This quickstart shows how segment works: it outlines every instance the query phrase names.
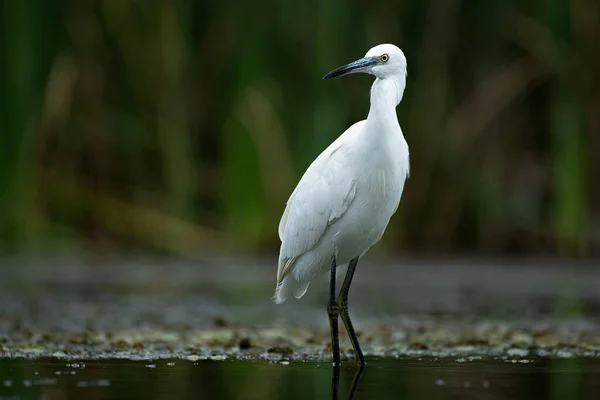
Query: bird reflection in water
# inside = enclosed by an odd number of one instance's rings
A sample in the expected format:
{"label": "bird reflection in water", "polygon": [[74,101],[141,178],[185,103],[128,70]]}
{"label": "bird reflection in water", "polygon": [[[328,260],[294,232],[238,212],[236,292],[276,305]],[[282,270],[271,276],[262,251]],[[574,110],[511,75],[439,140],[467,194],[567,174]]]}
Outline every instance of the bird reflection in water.
{"label": "bird reflection in water", "polygon": [[[340,375],[341,369],[339,364],[333,364],[332,383],[332,400],[338,400],[339,396],[339,387]],[[359,367],[354,376],[348,397],[348,400],[353,400],[360,381],[364,372],[365,364],[360,362]]]}

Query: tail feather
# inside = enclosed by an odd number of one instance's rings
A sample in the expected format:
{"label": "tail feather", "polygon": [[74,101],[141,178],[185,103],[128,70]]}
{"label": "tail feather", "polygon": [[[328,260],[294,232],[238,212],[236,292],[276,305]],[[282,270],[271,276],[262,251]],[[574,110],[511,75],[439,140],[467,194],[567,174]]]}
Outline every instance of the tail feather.
{"label": "tail feather", "polygon": [[294,293],[294,297],[297,299],[299,299],[304,296],[307,291],[310,284],[310,282],[299,285],[298,287]]}
{"label": "tail feather", "polygon": [[276,304],[280,304],[286,301],[292,295],[298,299],[304,295],[308,289],[310,282],[305,283],[297,282],[291,274],[284,277],[282,281],[276,286],[275,292],[273,296],[273,300]]}

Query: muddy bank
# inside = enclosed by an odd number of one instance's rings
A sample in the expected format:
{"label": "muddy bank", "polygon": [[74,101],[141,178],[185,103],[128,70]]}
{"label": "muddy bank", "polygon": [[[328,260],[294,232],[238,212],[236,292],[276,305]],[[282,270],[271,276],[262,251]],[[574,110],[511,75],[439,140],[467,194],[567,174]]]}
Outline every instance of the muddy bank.
{"label": "muddy bank", "polygon": [[[279,360],[286,359],[320,360],[328,358],[329,336],[325,307],[327,280],[323,278],[313,284],[305,298],[278,306],[269,301],[273,288],[274,260],[225,259],[190,262],[170,260],[85,262],[74,260],[30,260],[3,260],[4,278],[0,284],[0,357],[49,357],[84,359],[112,358],[259,359]],[[469,357],[490,356],[516,360],[537,356],[571,357],[575,356],[600,357],[600,325],[597,312],[600,308],[600,272],[591,264],[563,265],[549,262],[501,263],[475,261],[431,262],[398,260],[394,262],[365,262],[358,271],[351,293],[351,312],[367,355],[392,357],[403,356]],[[350,345],[342,330],[342,349],[351,357]]]}

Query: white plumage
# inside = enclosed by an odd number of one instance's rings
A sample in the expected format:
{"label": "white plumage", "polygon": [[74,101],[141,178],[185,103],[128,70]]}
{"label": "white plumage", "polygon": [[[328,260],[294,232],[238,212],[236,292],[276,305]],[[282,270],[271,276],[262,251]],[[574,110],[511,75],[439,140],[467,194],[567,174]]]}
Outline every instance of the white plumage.
{"label": "white plumage", "polygon": [[292,295],[298,298],[302,297],[313,279],[328,269],[334,255],[339,269],[345,268],[350,260],[365,254],[367,250],[380,240],[400,201],[405,181],[409,173],[409,150],[398,122],[395,110],[402,98],[406,82],[406,60],[401,50],[394,45],[383,44],[368,51],[365,58],[331,72],[331,77],[354,72],[367,72],[377,77],[371,88],[371,106],[367,119],[356,123],[349,128],[318,156],[305,173],[290,197],[279,225],[281,244],[274,301],[280,304]]}

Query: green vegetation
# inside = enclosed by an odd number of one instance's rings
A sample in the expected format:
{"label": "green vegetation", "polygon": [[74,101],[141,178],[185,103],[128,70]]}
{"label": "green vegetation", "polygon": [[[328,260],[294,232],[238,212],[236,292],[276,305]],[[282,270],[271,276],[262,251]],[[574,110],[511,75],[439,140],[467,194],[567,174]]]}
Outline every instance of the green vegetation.
{"label": "green vegetation", "polygon": [[404,49],[409,63],[408,89],[397,112],[411,150],[412,171],[401,206],[384,239],[387,251],[436,252],[471,251],[493,253],[533,252],[575,256],[599,253],[600,155],[600,4],[595,0],[542,2],[538,0],[491,2],[458,1],[358,2],[227,2],[106,0],[62,2],[22,0],[1,3],[0,66],[0,251],[116,252],[147,248],[192,256],[235,248],[250,251],[274,251],[278,242],[276,227],[287,197],[311,160],[349,125],[367,114],[369,78],[362,76],[324,83],[320,77],[330,69],[357,58],[377,43],[392,42]]}

